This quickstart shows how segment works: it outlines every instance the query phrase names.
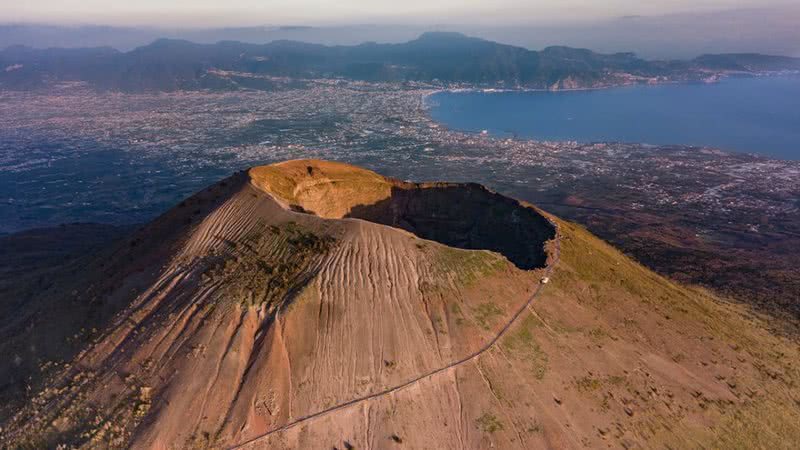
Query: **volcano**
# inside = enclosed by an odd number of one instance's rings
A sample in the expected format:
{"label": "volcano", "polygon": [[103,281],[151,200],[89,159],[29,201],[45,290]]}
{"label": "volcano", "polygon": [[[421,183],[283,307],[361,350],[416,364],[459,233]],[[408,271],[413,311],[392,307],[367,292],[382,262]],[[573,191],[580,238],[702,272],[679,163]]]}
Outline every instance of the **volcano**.
{"label": "volcano", "polygon": [[13,299],[4,301],[0,348],[9,361],[2,365],[2,446],[12,448],[340,448],[525,448],[763,446],[779,448],[800,440],[798,345],[769,331],[765,319],[703,290],[677,284],[651,272],[576,225],[476,184],[404,182],[340,162],[293,160],[243,171],[202,191],[120,241],[15,290]]}

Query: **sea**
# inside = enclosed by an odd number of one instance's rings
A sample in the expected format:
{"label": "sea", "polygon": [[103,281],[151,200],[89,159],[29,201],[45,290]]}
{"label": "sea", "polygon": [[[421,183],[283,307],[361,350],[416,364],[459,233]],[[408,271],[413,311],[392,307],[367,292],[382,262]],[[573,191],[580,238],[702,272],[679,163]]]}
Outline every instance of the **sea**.
{"label": "sea", "polygon": [[495,136],[524,138],[545,141],[611,142],[632,142],[658,145],[677,144],[711,147],[731,151],[753,153],[779,159],[800,160],[800,76],[770,76],[772,77],[727,78],[715,83],[645,85],[591,90],[559,91],[444,91],[428,96],[427,101],[432,119],[451,129],[469,132],[485,132]]}

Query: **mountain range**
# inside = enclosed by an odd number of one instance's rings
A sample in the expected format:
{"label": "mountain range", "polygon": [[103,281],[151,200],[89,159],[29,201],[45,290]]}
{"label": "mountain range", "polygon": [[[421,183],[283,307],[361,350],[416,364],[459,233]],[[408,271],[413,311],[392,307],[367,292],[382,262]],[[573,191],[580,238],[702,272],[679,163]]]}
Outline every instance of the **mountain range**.
{"label": "mountain range", "polygon": [[457,84],[485,87],[559,89],[601,87],[621,84],[703,80],[730,73],[751,75],[766,72],[800,70],[800,58],[751,54],[704,55],[689,61],[648,61],[629,53],[600,54],[589,50],[558,46],[535,51],[450,32],[431,32],[409,42],[398,44],[367,43],[349,46],[329,46],[284,40],[262,45],[228,41],[211,44],[198,44],[182,40],[160,39],[148,45],[124,53],[108,47],[77,49],[36,49],[14,45],[0,52],[0,89],[33,89],[45,87],[55,82],[82,81],[97,88],[130,92],[192,90],[275,89],[277,77],[288,77],[297,80],[316,78],[341,78],[378,82],[402,82],[413,81],[448,85]]}

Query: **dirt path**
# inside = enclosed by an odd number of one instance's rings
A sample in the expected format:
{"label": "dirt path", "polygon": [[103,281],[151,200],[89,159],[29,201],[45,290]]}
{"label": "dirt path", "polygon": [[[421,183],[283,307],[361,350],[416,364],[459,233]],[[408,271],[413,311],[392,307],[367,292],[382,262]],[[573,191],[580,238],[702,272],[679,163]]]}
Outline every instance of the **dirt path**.
{"label": "dirt path", "polygon": [[[527,301],[522,304],[512,317],[494,337],[478,350],[467,356],[442,367],[425,373],[403,383],[372,394],[357,398],[348,401],[317,412],[300,417],[286,424],[250,439],[246,441],[227,448],[231,450],[238,449],[255,443],[273,434],[285,431],[306,422],[335,412],[363,402],[397,392],[413,385],[423,380],[464,364],[477,358],[494,346],[506,333],[532,303],[541,291],[544,284],[539,282]],[[556,236],[553,248],[553,258],[551,263],[545,268],[543,278],[551,276],[554,266],[558,263],[560,256],[560,236],[557,224],[550,221],[556,229]]]}

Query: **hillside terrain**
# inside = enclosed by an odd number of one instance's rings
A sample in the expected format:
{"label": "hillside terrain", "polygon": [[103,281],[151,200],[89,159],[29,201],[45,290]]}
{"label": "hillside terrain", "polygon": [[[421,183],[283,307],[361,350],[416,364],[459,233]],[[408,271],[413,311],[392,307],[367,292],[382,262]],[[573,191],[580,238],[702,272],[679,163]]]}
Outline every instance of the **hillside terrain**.
{"label": "hillside terrain", "polygon": [[295,160],[243,171],[198,193],[130,235],[32,279],[20,279],[1,304],[0,350],[11,359],[0,367],[0,446],[12,448],[327,448],[565,448],[598,447],[653,448],[795,448],[800,439],[800,400],[797,343],[769,333],[763,318],[702,290],[681,286],[651,272],[576,225],[475,184],[402,182],[345,164],[315,160]]}
{"label": "hillside terrain", "polygon": [[699,81],[729,73],[754,75],[766,72],[800,70],[800,58],[753,54],[706,55],[689,61],[648,61],[629,53],[603,54],[584,49],[555,46],[536,51],[449,32],[429,32],[412,41],[398,44],[367,43],[350,46],[330,46],[283,40],[261,45],[224,40],[215,44],[198,44],[183,40],[161,39],[124,53],[110,48],[35,49],[15,45],[0,52],[0,89],[38,89],[60,82],[85,82],[98,89],[132,92],[148,91],[274,89],[284,86],[302,86],[302,79],[337,78],[375,82],[417,82],[512,88],[567,89],[672,81]]}

